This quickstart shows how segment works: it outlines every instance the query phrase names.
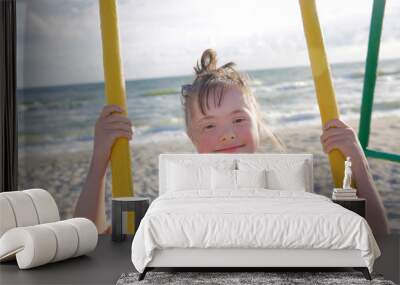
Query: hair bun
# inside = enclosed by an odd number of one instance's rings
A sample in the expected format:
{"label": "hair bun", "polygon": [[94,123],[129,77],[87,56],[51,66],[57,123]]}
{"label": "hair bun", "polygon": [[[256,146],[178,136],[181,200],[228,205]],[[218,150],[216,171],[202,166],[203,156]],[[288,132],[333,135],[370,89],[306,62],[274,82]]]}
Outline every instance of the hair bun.
{"label": "hair bun", "polygon": [[208,49],[203,52],[201,59],[201,64],[200,66],[198,61],[196,67],[194,67],[196,74],[196,75],[200,75],[204,73],[209,72],[213,70],[216,70],[217,62],[217,55],[215,50],[211,49]]}

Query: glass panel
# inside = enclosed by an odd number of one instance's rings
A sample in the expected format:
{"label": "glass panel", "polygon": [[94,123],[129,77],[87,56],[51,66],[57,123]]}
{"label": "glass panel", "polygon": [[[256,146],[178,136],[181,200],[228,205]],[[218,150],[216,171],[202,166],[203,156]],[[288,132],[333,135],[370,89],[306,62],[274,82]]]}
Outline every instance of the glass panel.
{"label": "glass panel", "polygon": [[99,29],[98,25],[96,1],[85,1],[17,0],[17,61],[18,83],[17,100],[18,104],[19,154],[19,189],[40,188],[48,190],[56,200],[62,218],[72,218],[75,204],[83,186],[89,167],[95,120],[104,102],[103,83],[98,81],[103,72],[101,66],[102,62]]}

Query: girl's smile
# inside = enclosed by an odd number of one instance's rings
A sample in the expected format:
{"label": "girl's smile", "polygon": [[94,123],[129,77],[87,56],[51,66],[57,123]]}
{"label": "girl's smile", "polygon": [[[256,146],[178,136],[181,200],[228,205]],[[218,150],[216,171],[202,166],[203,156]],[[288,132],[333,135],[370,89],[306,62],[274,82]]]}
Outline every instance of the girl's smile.
{"label": "girl's smile", "polygon": [[247,145],[243,144],[241,145],[237,145],[231,146],[221,149],[216,150],[215,152],[231,153],[240,152],[242,152],[239,150]]}

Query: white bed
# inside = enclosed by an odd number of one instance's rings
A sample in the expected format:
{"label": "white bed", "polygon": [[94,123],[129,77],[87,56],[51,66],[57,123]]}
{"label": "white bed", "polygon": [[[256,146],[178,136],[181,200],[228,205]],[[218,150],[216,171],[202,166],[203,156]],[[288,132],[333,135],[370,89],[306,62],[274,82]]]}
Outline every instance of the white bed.
{"label": "white bed", "polygon": [[351,267],[361,269],[368,280],[375,259],[380,256],[380,250],[365,219],[354,213],[334,203],[328,198],[313,193],[313,167],[312,154],[163,154],[159,158],[159,186],[160,196],[154,200],[140,224],[132,244],[132,261],[135,267],[141,274],[140,279],[144,278],[146,271],[156,267],[233,267],[237,268],[250,267]]}

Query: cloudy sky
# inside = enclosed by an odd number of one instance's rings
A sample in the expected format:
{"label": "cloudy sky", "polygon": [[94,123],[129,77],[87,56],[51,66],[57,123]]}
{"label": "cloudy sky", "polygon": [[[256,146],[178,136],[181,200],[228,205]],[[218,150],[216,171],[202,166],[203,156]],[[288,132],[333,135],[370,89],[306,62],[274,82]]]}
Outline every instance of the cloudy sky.
{"label": "cloudy sky", "polygon": [[[309,64],[298,1],[294,0],[269,1],[261,0],[200,0],[118,0],[120,35],[125,79],[134,79],[192,74],[193,66],[204,49],[211,47],[217,49],[219,64],[234,60],[242,70],[259,69]],[[17,0],[17,49],[18,87],[44,86],[103,81],[101,38],[98,5],[98,0]],[[338,0],[334,1],[318,0],[317,4],[329,60],[331,63],[340,62],[361,61],[365,60],[372,4],[372,0]],[[400,1],[387,0],[380,58],[398,58],[400,49]]]}

